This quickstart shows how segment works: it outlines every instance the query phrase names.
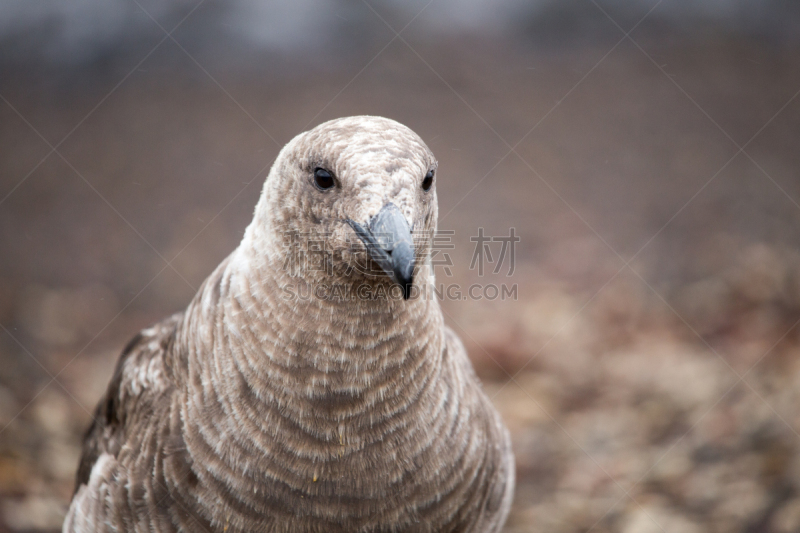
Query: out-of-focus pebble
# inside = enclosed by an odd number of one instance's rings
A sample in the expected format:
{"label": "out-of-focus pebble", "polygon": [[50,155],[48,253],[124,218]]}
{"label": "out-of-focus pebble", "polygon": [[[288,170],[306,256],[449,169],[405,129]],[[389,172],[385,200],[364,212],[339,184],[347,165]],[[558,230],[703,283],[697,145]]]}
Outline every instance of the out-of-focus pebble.
{"label": "out-of-focus pebble", "polygon": [[773,529],[776,533],[792,533],[800,531],[800,499],[792,499],[781,507],[775,514],[771,522]]}
{"label": "out-of-focus pebble", "polygon": [[63,520],[66,514],[66,507],[63,501],[53,497],[41,496],[29,496],[19,500],[6,500],[2,502],[2,512],[6,525],[13,530],[23,531],[60,529]]}

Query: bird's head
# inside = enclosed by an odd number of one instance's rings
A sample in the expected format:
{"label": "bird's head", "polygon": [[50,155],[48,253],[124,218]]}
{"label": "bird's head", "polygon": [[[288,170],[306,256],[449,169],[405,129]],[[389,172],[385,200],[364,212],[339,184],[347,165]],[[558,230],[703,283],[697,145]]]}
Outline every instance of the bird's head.
{"label": "bird's head", "polygon": [[418,135],[398,122],[380,117],[359,116],[332,120],[297,136],[280,152],[266,181],[251,230],[260,233],[267,244],[273,260],[278,259],[286,270],[292,271],[311,284],[345,282],[389,283],[399,288],[404,298],[408,298],[420,267],[429,255],[437,217],[436,182],[437,163],[432,153]]}

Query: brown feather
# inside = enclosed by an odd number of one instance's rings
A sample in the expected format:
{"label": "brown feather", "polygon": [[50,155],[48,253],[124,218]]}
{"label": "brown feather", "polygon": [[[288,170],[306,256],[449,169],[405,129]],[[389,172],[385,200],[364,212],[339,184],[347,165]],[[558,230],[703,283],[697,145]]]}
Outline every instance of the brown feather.
{"label": "brown feather", "polygon": [[[365,223],[389,200],[421,233],[415,284],[424,289],[434,283],[429,251],[436,220],[436,191],[422,192],[418,182],[437,163],[424,143],[406,127],[378,117],[355,117],[329,122],[297,137],[284,149],[272,169],[254,217],[239,248],[210,275],[185,311],[143,331],[125,349],[87,435],[64,531],[207,531],[348,532],[399,531],[496,532],[503,526],[513,494],[514,466],[507,429],[483,392],[458,337],[444,325],[438,302],[427,295],[398,299],[287,298],[287,288],[338,283],[391,291],[392,279],[343,268],[348,261],[367,258],[346,241],[353,233],[343,218]],[[304,269],[298,277],[285,269],[287,251],[281,244],[284,235],[317,235],[334,251],[332,269]],[[309,173],[324,160],[342,187],[328,195],[310,186]]]}

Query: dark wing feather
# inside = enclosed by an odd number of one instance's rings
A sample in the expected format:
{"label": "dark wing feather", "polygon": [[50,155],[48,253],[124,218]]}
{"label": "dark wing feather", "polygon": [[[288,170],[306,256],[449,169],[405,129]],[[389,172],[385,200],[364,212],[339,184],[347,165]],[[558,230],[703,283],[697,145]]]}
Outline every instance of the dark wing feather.
{"label": "dark wing feather", "polygon": [[135,414],[142,415],[153,408],[152,401],[172,385],[164,370],[166,367],[164,357],[170,348],[174,338],[176,327],[183,314],[176,314],[137,334],[123,350],[105,394],[94,411],[92,423],[84,437],[82,453],[76,477],[75,492],[88,481],[93,467],[101,454],[107,453],[116,457],[126,438],[127,429],[126,422]]}

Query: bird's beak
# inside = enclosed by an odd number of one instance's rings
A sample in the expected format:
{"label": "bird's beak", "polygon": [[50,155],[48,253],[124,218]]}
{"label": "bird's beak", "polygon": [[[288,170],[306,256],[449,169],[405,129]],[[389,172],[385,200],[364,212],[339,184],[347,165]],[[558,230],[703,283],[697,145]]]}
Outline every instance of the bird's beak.
{"label": "bird's beak", "polygon": [[369,222],[367,228],[352,220],[346,220],[365,245],[371,258],[402,288],[404,300],[409,298],[413,284],[413,276],[415,264],[415,251],[409,225],[399,209],[393,203],[387,203]]}

